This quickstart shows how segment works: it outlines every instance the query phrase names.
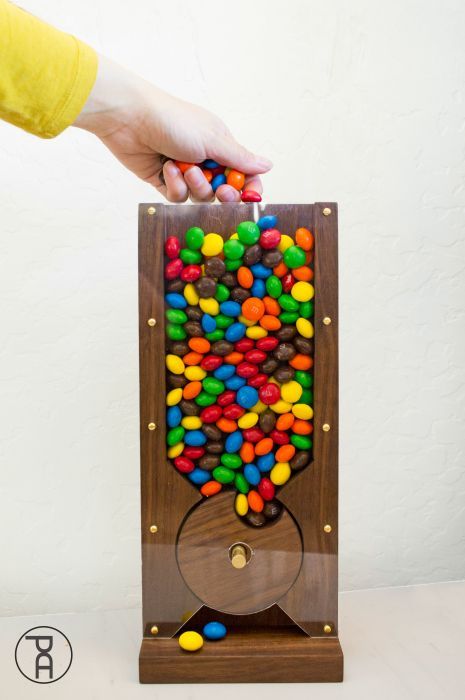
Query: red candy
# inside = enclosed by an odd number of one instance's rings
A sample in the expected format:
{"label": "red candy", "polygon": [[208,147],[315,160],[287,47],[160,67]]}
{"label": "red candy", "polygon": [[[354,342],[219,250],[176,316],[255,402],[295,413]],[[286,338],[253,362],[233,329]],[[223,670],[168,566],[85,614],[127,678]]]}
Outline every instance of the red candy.
{"label": "red candy", "polygon": [[175,279],[179,277],[183,269],[183,262],[179,257],[170,261],[165,267],[165,278],[170,280]]}
{"label": "red candy", "polygon": [[287,444],[291,441],[288,434],[289,433],[275,429],[270,432],[270,437],[273,441],[275,444],[282,445]]}
{"label": "red candy", "polygon": [[258,202],[262,201],[262,198],[260,194],[252,190],[244,190],[241,195],[241,201],[244,202]]}
{"label": "red candy", "polygon": [[255,426],[254,427],[246,429],[242,431],[243,437],[245,441],[253,443],[257,443],[258,442],[265,437],[264,433],[259,427]]}
{"label": "red candy", "polygon": [[191,282],[195,281],[200,278],[202,274],[202,270],[200,266],[191,264],[193,265],[187,265],[182,271],[180,276],[183,281],[187,282]]}
{"label": "red candy", "polygon": [[222,407],[226,407],[234,402],[236,396],[236,392],[232,390],[227,390],[221,394],[217,397],[217,404]]}
{"label": "red candy", "polygon": [[217,421],[221,416],[223,412],[222,408],[217,405],[213,405],[204,408],[200,414],[200,418],[203,423],[213,423]]}
{"label": "red candy", "polygon": [[281,280],[283,288],[283,292],[288,293],[290,292],[292,288],[294,283],[294,279],[291,273],[288,273],[282,277]]}
{"label": "red candy", "polygon": [[273,351],[277,346],[279,342],[278,338],[271,336],[267,336],[256,341],[256,348],[265,352]]}
{"label": "red candy", "polygon": [[178,456],[174,461],[175,466],[180,472],[184,473],[188,473],[194,470],[195,466],[191,459],[182,456]]}
{"label": "red candy", "polygon": [[165,254],[171,259],[177,258],[179,254],[180,250],[180,243],[179,239],[173,236],[169,236],[166,241],[164,246]]}
{"label": "red candy", "polygon": [[198,459],[205,454],[205,450],[203,447],[191,446],[186,446],[183,451],[182,455],[192,460]]}
{"label": "red candy", "polygon": [[273,500],[275,493],[275,489],[274,485],[269,478],[263,477],[258,485],[258,492],[265,501]]}
{"label": "red candy", "polygon": [[224,417],[229,419],[236,420],[241,417],[245,413],[245,409],[237,404],[233,403],[224,408],[223,413]]}
{"label": "red candy", "polygon": [[243,338],[235,343],[234,347],[236,351],[241,353],[245,353],[253,349],[254,347],[254,342],[252,339],[245,337],[247,338]]}
{"label": "red candy", "polygon": [[219,367],[223,364],[223,358],[219,356],[215,355],[206,355],[202,360],[200,364],[201,368],[207,371],[213,371]]}
{"label": "red candy", "polygon": [[247,383],[254,388],[258,388],[264,385],[268,380],[268,375],[267,375],[263,373],[259,373],[249,379]]}
{"label": "red candy", "polygon": [[267,357],[267,353],[262,350],[258,349],[253,349],[245,353],[245,358],[246,362],[255,364],[259,364],[265,361]]}
{"label": "red candy", "polygon": [[266,229],[261,235],[259,241],[260,246],[265,249],[271,249],[276,247],[279,245],[281,238],[281,233],[276,229]]}
{"label": "red candy", "polygon": [[242,362],[237,366],[236,371],[237,375],[243,378],[250,378],[258,373],[258,369],[257,365],[250,362]]}
{"label": "red candy", "polygon": [[260,387],[259,392],[259,397],[263,404],[270,405],[276,403],[280,398],[280,390],[278,386],[273,383],[269,382]]}

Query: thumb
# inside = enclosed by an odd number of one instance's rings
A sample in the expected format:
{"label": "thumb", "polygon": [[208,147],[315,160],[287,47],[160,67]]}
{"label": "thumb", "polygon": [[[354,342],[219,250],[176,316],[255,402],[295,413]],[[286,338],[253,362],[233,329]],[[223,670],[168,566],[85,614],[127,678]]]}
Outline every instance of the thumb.
{"label": "thumb", "polygon": [[225,137],[215,143],[210,147],[208,156],[225,166],[233,168],[243,173],[252,175],[266,172],[271,169],[273,164],[269,159],[254,154],[230,137]]}

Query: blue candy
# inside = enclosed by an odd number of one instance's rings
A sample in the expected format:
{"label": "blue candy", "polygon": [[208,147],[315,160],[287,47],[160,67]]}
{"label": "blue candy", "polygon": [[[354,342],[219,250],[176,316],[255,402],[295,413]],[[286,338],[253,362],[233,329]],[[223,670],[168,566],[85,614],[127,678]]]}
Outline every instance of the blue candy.
{"label": "blue candy", "polygon": [[214,377],[222,381],[231,378],[235,373],[236,369],[234,365],[223,364],[213,372]]}
{"label": "blue candy", "polygon": [[244,408],[252,408],[258,401],[258,393],[256,389],[252,387],[248,386],[242,386],[237,392],[236,399],[237,403]]}
{"label": "blue candy", "polygon": [[251,463],[245,465],[243,472],[246,479],[250,485],[254,486],[258,485],[262,477],[259,470],[255,464]]}
{"label": "blue candy", "polygon": [[225,381],[225,385],[227,389],[231,390],[236,391],[242,387],[246,384],[246,379],[239,376],[235,375]]}
{"label": "blue candy", "polygon": [[238,430],[229,434],[225,441],[225,451],[228,453],[234,453],[239,451],[242,446],[244,440],[241,432],[242,431]]}
{"label": "blue candy", "polygon": [[225,333],[225,339],[230,342],[235,342],[239,340],[244,337],[246,331],[246,327],[242,322],[237,322],[230,325],[227,329]]}
{"label": "blue candy", "polygon": [[277,216],[273,215],[268,215],[261,217],[257,222],[257,224],[261,230],[271,229],[276,227],[277,223]]}
{"label": "blue candy", "polygon": [[218,174],[213,178],[211,182],[211,186],[214,192],[216,192],[216,189],[220,186],[224,184],[226,184],[226,176],[223,174]]}
{"label": "blue candy", "polygon": [[[222,314],[229,317],[238,317],[241,313],[241,305],[237,302],[228,300],[221,303],[220,308]],[[271,275],[271,269],[270,272]],[[266,269],[268,268],[263,268]]]}
{"label": "blue candy", "polygon": [[172,428],[176,427],[181,424],[182,417],[182,413],[178,405],[175,405],[168,408],[166,414],[168,428]]}
{"label": "blue candy", "polygon": [[220,167],[220,166],[217,162],[212,159],[207,159],[205,160],[204,160],[202,164],[201,164],[203,168],[210,169],[214,169]]}
{"label": "blue candy", "polygon": [[265,282],[261,279],[255,279],[251,288],[251,292],[252,296],[259,298],[263,298],[264,297],[266,293],[266,289]]}
{"label": "blue candy", "polygon": [[167,293],[165,296],[165,300],[167,304],[173,308],[178,309],[183,309],[187,307],[187,302],[184,296],[180,294],[176,293]]}
{"label": "blue candy", "polygon": [[255,278],[265,279],[272,275],[272,269],[265,267],[262,263],[258,262],[251,266],[250,269]]}
{"label": "blue candy", "polygon": [[215,318],[208,314],[203,314],[201,322],[202,327],[205,333],[209,333],[214,331],[216,328],[216,322]]}
{"label": "blue candy", "polygon": [[201,446],[205,444],[207,440],[206,436],[202,431],[198,430],[188,430],[185,434],[184,439],[184,443],[189,446]]}
{"label": "blue candy", "polygon": [[258,467],[261,472],[267,472],[271,470],[275,463],[275,455],[271,452],[267,454],[259,457],[256,461]]}
{"label": "blue candy", "polygon": [[227,632],[225,625],[220,622],[213,621],[206,624],[203,629],[203,636],[209,640],[214,641],[222,639],[226,636]]}
{"label": "blue candy", "polygon": [[211,475],[209,471],[198,468],[196,468],[187,475],[191,482],[197,485],[202,485],[211,479]]}

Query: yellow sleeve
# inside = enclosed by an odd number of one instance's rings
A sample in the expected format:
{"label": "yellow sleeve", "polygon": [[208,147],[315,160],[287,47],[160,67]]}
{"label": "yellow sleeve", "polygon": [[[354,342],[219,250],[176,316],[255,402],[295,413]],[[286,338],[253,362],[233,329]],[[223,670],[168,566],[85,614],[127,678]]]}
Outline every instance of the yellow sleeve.
{"label": "yellow sleeve", "polygon": [[0,0],[0,118],[43,138],[52,138],[72,124],[82,109],[95,82],[98,59],[94,50],[74,37],[58,30],[5,0]]}

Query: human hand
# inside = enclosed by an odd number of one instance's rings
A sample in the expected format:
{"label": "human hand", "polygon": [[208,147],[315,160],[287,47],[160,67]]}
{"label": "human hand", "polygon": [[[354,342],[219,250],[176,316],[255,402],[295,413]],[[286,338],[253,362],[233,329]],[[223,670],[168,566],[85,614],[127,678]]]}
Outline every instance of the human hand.
{"label": "human hand", "polygon": [[[140,178],[157,188],[170,202],[184,202],[189,196],[194,201],[209,202],[216,196],[199,167],[195,166],[183,174],[173,161],[179,161],[199,163],[208,158],[247,174],[245,187],[261,194],[262,187],[259,175],[269,170],[273,166],[268,159],[255,155],[236,142],[224,123],[216,116],[200,107],[176,98],[131,73],[104,57],[99,57],[99,67],[96,82],[83,110],[73,125],[94,132],[119,161]],[[235,202],[240,200],[240,193],[228,185],[221,185],[215,192],[221,202]]]}

